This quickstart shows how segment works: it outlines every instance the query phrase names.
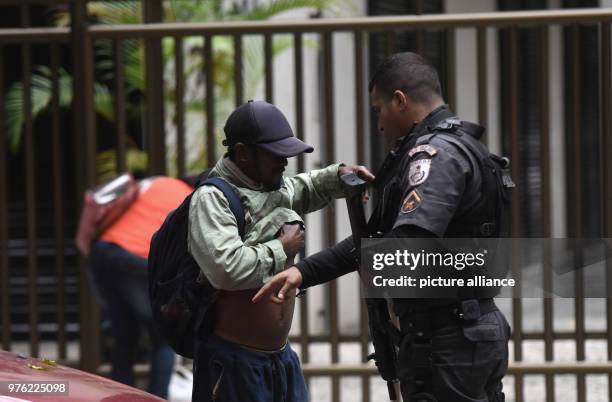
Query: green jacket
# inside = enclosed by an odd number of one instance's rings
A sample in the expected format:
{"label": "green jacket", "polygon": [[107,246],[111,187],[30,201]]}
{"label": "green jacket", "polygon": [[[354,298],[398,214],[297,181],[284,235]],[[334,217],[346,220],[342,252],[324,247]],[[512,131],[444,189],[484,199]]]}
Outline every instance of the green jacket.
{"label": "green jacket", "polygon": [[221,158],[211,172],[210,177],[219,176],[225,179],[237,192],[245,210],[245,231],[244,240],[240,238],[236,220],[229,207],[229,202],[220,190],[212,186],[203,186],[197,190],[192,198],[190,206],[188,243],[189,251],[200,267],[204,275],[215,288],[225,290],[241,290],[261,287],[268,279],[283,269],[287,258],[281,243],[276,237],[278,231],[285,222],[301,221],[304,214],[318,210],[326,206],[335,198],[341,198],[343,194],[338,174],[339,164],[331,165],[323,169],[300,174],[290,178],[283,178],[283,184],[279,190],[265,192],[261,184],[256,183],[247,176],[228,158]]}

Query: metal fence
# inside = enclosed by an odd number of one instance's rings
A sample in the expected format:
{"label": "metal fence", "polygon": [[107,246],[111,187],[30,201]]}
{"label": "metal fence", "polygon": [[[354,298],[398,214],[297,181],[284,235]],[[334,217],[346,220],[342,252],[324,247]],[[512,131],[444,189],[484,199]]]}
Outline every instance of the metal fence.
{"label": "metal fence", "polygon": [[[601,223],[600,237],[612,237],[612,135],[610,9],[521,12],[250,22],[196,23],[153,23],[118,26],[88,25],[85,1],[71,2],[71,28],[0,29],[0,95],[7,91],[6,69],[8,52],[19,55],[23,93],[23,144],[14,157],[5,134],[4,96],[0,116],[0,305],[3,349],[11,349],[18,317],[28,317],[23,324],[32,355],[39,355],[43,320],[53,321],[58,358],[74,365],[67,353],[71,313],[78,319],[77,330],[71,329],[80,342],[79,365],[94,372],[100,368],[98,315],[81,269],[85,261],[77,259],[71,236],[83,190],[96,182],[95,163],[101,129],[94,102],[96,75],[94,50],[99,43],[111,41],[112,55],[113,142],[119,171],[126,168],[128,128],[125,61],[121,50],[127,41],[144,41],[145,53],[142,130],[150,175],[169,172],[166,143],[168,132],[164,108],[172,104],[175,110],[173,122],[177,176],[189,171],[185,95],[192,83],[186,82],[184,45],[189,38],[201,38],[202,76],[205,80],[201,96],[206,158],[210,166],[219,155],[214,74],[229,74],[214,65],[214,37],[232,37],[233,104],[244,102],[244,38],[254,36],[262,37],[265,99],[273,101],[275,75],[287,74],[287,85],[293,88],[294,129],[298,137],[309,138],[305,94],[313,81],[320,85],[321,164],[334,162],[350,141],[353,160],[364,164],[376,159],[369,151],[366,79],[369,68],[367,56],[371,35],[383,35],[389,53],[394,50],[394,38],[408,31],[416,34],[415,48],[406,50],[424,51],[427,32],[436,32],[448,38],[446,50],[446,97],[451,106],[459,105],[457,55],[462,49],[455,39],[458,30],[474,33],[477,98],[477,120],[503,127],[486,141],[495,142],[515,161],[521,161],[521,134],[518,122],[524,112],[519,95],[518,33],[529,28],[538,37],[537,76],[538,87],[531,90],[539,105],[537,138],[539,153],[537,204],[541,212],[542,237],[554,236],[551,161],[558,157],[551,149],[551,123],[561,118],[551,113],[551,85],[573,87],[572,98],[564,107],[565,113],[575,117],[569,126],[564,123],[568,169],[563,181],[568,189],[568,202],[575,211],[583,211],[581,172],[592,152],[597,153],[599,211],[594,211]],[[546,401],[555,401],[555,374],[574,374],[577,379],[577,400],[586,401],[586,375],[607,374],[609,397],[612,401],[612,349],[608,347],[605,362],[585,362],[585,341],[597,339],[612,343],[612,300],[605,299],[606,329],[586,330],[584,285],[578,273],[574,306],[575,330],[557,330],[554,325],[555,303],[551,298],[541,301],[542,331],[523,330],[524,305],[520,297],[510,301],[514,362],[511,367],[517,401],[523,401],[524,377],[532,374],[545,375]],[[306,377],[330,377],[332,400],[340,401],[340,379],[347,376],[361,377],[362,401],[370,401],[370,380],[377,374],[373,366],[364,362],[369,350],[366,312],[361,304],[358,333],[343,333],[339,326],[341,299],[336,282],[326,288],[329,329],[321,335],[310,332],[308,295],[299,302],[299,317],[292,341],[299,345]],[[597,31],[598,89],[596,102],[599,112],[597,148],[585,151],[582,136],[579,65],[577,56],[566,84],[551,78],[550,43],[553,27],[567,27],[569,44],[578,49],[579,27],[588,26]],[[334,40],[339,34],[349,38],[353,58],[341,61],[354,79],[354,94],[351,98],[354,132],[338,134],[335,108],[341,95],[334,91]],[[47,125],[37,124],[31,113],[36,100],[31,79],[33,53],[47,52],[50,62],[51,97]],[[497,43],[503,34],[508,63],[499,81],[508,85],[503,95],[503,108],[491,111],[490,60],[500,56],[490,53],[491,40]],[[71,56],[73,102],[68,116],[60,108],[60,59],[67,50]],[[273,45],[276,36],[290,35],[291,71],[275,71]],[[164,89],[163,40],[173,41],[175,50],[171,56],[174,73],[174,98],[170,103]],[[321,228],[322,245],[335,244],[340,231],[334,209],[326,209]],[[576,363],[555,363],[554,347],[556,340],[575,340]],[[305,77],[304,57],[309,41],[315,41],[321,60],[315,79]],[[544,341],[544,363],[523,363],[523,343],[532,340]],[[359,344],[363,364],[340,364],[340,344]],[[330,344],[330,364],[311,363],[310,346],[321,342]],[[520,192],[515,192],[512,213],[513,237],[523,236]],[[568,214],[573,237],[581,237],[585,224],[580,213]],[[149,2],[148,21],[159,21],[160,3]],[[10,171],[6,167],[16,160],[23,161],[23,171]],[[524,177],[521,163],[514,163],[513,177]],[[313,165],[302,157],[298,158],[297,171]],[[43,181],[49,185],[44,195],[39,192]],[[22,285],[24,293],[18,296],[13,287]],[[545,272],[543,281],[552,281],[551,272]],[[79,308],[75,312],[66,308],[71,302]],[[612,277],[607,277],[607,288],[612,290]],[[23,195],[23,208],[15,206]],[[40,155],[49,155],[43,166]]]}

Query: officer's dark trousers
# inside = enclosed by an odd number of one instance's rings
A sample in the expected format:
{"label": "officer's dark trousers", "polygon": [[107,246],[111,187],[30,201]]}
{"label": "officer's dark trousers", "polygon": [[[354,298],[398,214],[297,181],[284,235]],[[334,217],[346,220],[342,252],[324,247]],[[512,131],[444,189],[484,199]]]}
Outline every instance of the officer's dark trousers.
{"label": "officer's dark trousers", "polygon": [[[398,373],[403,401],[408,402],[434,401],[441,402],[493,402],[504,401],[501,381],[507,370],[508,364],[508,342],[510,329],[502,313],[497,310],[483,315],[473,323],[437,328],[432,331],[431,370],[425,370],[415,366],[415,350],[412,346],[411,337],[407,335],[403,338],[398,357],[399,367]],[[430,374],[424,389],[415,384],[415,379],[425,372]],[[424,396],[428,394],[435,398],[428,399]]]}

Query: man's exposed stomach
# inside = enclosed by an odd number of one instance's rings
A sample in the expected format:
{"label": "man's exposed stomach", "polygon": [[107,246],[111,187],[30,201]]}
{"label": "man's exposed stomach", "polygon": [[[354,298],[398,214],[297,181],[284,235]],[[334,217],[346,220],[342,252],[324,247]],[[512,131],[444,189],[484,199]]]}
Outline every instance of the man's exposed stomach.
{"label": "man's exposed stomach", "polygon": [[263,300],[257,303],[252,303],[251,299],[257,293],[258,289],[251,289],[238,291],[223,291],[215,304],[215,313],[216,317],[215,334],[228,341],[263,350],[277,350],[285,345],[291,326],[293,316],[295,300],[295,291],[287,294],[285,303],[277,304],[267,300]]}

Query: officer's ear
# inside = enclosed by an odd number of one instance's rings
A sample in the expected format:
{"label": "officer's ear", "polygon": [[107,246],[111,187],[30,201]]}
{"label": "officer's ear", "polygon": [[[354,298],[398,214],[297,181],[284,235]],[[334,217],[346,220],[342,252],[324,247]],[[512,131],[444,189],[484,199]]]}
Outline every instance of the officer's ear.
{"label": "officer's ear", "polygon": [[392,96],[391,100],[394,105],[397,109],[401,111],[405,111],[406,110],[408,106],[408,102],[407,95],[403,92],[399,90],[395,90]]}

